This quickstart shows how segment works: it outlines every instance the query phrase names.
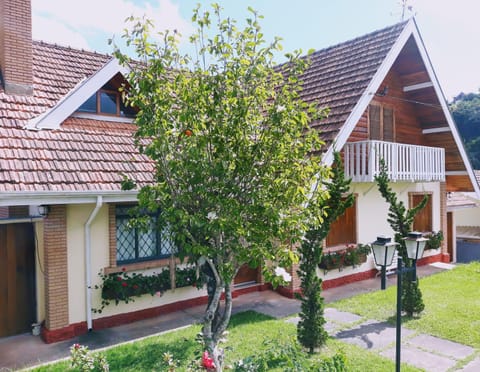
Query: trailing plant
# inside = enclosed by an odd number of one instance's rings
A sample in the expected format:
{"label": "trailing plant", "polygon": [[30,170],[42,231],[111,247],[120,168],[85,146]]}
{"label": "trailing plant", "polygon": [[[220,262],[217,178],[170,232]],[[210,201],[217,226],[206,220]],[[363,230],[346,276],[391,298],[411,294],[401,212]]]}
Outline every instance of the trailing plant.
{"label": "trailing plant", "polygon": [[[375,178],[379,191],[389,205],[389,210],[387,220],[395,234],[394,240],[398,244],[398,251],[406,267],[412,267],[414,261],[408,258],[404,237],[405,238],[411,230],[415,215],[425,206],[428,200],[428,195],[426,195],[419,204],[412,208],[407,209],[402,201],[397,199],[396,195],[389,185],[388,170],[384,160],[380,159],[380,172]],[[423,301],[418,279],[413,282],[409,275],[404,275],[402,283],[402,310],[406,312],[410,317],[415,313],[419,313],[423,311],[425,306]]]}
{"label": "trailing plant", "polygon": [[[108,274],[98,273],[102,280],[102,284],[95,286],[95,289],[101,289],[101,308],[91,310],[97,313],[101,313],[103,309],[113,301],[117,305],[121,302],[128,303],[134,301],[135,297],[139,297],[146,294],[162,296],[164,292],[172,288],[170,268],[165,268],[160,272],[149,275],[145,275],[141,273],[127,273],[124,267],[121,272]],[[175,269],[175,288],[191,286],[201,289],[204,285],[205,279],[203,275],[197,275],[197,271],[195,266],[187,266],[187,267]]]}
{"label": "trailing plant", "polygon": [[444,238],[443,233],[440,229],[438,232],[433,231],[432,233],[426,236],[429,239],[427,240],[425,249],[436,249],[440,247]]}
{"label": "trailing plant", "polygon": [[365,262],[367,257],[370,252],[370,248],[368,245],[360,244],[349,244],[345,249],[333,251],[328,251],[322,255],[321,261],[318,267],[326,272],[335,268],[342,269],[343,267],[352,266],[354,267],[361,264]]}
{"label": "trailing plant", "polygon": [[[328,335],[324,328],[325,323],[323,298],[321,297],[322,281],[318,276],[316,270],[322,259],[323,241],[327,236],[331,225],[344,211],[354,203],[354,194],[344,195],[349,191],[350,181],[345,179],[341,157],[339,153],[335,152],[330,178],[321,180],[322,185],[328,193],[328,198],[317,199],[313,211],[317,214],[311,217],[319,220],[307,231],[299,249],[301,257],[298,273],[301,281],[301,295],[296,295],[301,301],[300,321],[297,326],[297,336],[300,343],[312,353],[326,342]],[[328,258],[333,260],[338,258],[330,254]]]}

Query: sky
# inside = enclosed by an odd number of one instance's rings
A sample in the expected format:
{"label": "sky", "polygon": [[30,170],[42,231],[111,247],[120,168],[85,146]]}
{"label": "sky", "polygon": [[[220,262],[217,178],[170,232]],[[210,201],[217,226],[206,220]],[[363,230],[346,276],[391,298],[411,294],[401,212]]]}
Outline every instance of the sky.
{"label": "sky", "polygon": [[[271,41],[277,36],[282,37],[283,53],[299,49],[305,51],[322,49],[391,25],[401,21],[402,0],[216,0],[223,9],[224,15],[241,21],[247,17],[247,7],[252,7],[264,16],[261,24],[266,40]],[[192,10],[198,2],[205,8],[209,7],[212,1],[198,0],[89,0],[76,1],[55,0],[32,0],[33,38],[62,45],[108,53],[112,51],[107,39],[121,40],[121,36],[126,25],[124,21],[129,15],[144,16],[153,20],[157,30],[175,29],[184,36],[182,43],[186,43],[190,34],[194,31],[191,21]],[[480,92],[480,0],[445,1],[441,0],[410,0],[406,3],[412,7],[412,12],[407,12],[407,16],[414,14],[423,39],[441,86],[448,100],[460,93]]]}

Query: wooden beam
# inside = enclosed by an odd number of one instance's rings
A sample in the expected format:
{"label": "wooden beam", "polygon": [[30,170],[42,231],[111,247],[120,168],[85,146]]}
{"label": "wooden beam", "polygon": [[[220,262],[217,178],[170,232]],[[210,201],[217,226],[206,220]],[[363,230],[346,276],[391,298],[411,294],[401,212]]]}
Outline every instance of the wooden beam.
{"label": "wooden beam", "polygon": [[424,83],[415,84],[403,87],[403,91],[406,92],[413,91],[426,88],[433,87],[433,83],[430,81],[428,82],[422,82]]}
{"label": "wooden beam", "polygon": [[436,133],[451,132],[451,128],[449,127],[441,127],[437,128],[433,128],[425,129],[422,130],[422,134],[431,134]]}
{"label": "wooden beam", "polygon": [[468,176],[468,172],[466,171],[447,171],[444,173],[448,176]]}

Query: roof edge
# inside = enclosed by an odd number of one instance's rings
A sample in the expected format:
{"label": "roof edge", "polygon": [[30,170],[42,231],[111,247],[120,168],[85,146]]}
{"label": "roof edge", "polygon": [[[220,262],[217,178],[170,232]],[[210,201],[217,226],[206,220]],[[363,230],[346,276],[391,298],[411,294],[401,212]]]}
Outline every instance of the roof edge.
{"label": "roof edge", "polygon": [[138,191],[136,190],[125,191],[119,190],[114,191],[38,191],[0,192],[0,206],[14,206],[37,205],[62,204],[96,204],[98,196],[102,196],[105,203],[124,202],[132,202],[137,201]]}
{"label": "roof edge", "polygon": [[74,113],[78,108],[82,104],[99,89],[118,73],[121,73],[124,77],[129,73],[128,69],[120,65],[116,58],[113,58],[106,63],[99,70],[89,77],[81,81],[54,106],[42,114],[30,120],[24,128],[30,130],[53,129],[59,129],[62,122]]}

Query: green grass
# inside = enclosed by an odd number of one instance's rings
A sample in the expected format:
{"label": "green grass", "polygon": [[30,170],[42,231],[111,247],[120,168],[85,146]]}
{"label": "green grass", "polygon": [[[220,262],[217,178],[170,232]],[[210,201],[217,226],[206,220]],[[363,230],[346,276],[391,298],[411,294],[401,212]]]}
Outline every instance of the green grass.
{"label": "green grass", "polygon": [[[138,371],[167,370],[162,361],[163,352],[169,352],[173,354],[175,360],[183,361],[178,371],[184,371],[189,361],[197,359],[200,352],[200,345],[194,341],[195,336],[200,330],[200,326],[194,326],[157,336],[151,337],[140,341],[111,348],[105,352],[112,371]],[[265,315],[252,312],[246,312],[233,316],[229,328],[228,343],[224,346],[228,347],[226,365],[230,364],[237,360],[257,354],[263,348],[266,341],[281,342],[296,338],[296,326],[283,320],[273,319]],[[394,371],[394,363],[388,359],[355,346],[343,343],[337,340],[330,339],[320,354],[315,354],[312,358],[319,358],[333,355],[342,350],[347,357],[348,370],[353,372],[376,371]],[[38,368],[34,371],[64,371],[68,369],[68,362],[64,361],[59,363]],[[421,370],[405,365],[401,370],[411,372]]]}
{"label": "green grass", "polygon": [[[480,262],[476,262],[466,265],[459,265],[454,269],[420,279],[420,285],[425,305],[425,309],[420,316],[412,319],[404,318],[402,323],[408,328],[480,349]],[[396,306],[396,286],[392,286],[383,291],[379,291],[354,297],[333,303],[329,305],[340,310],[352,312],[369,319],[394,321]]]}

